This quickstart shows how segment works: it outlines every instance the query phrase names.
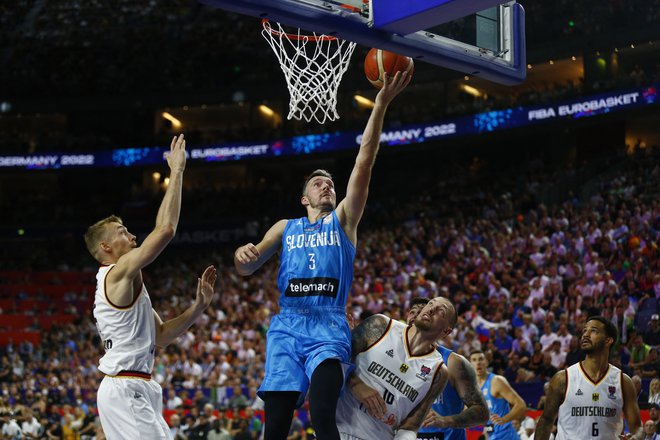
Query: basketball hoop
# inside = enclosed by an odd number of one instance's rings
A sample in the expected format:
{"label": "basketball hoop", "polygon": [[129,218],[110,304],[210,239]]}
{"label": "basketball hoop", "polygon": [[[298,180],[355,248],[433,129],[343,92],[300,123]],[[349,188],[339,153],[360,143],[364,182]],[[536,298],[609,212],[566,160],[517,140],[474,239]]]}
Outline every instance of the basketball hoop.
{"label": "basketball hoop", "polygon": [[302,35],[300,29],[295,33],[287,33],[278,22],[275,30],[267,19],[262,19],[262,34],[275,53],[285,77],[290,95],[288,119],[304,120],[309,123],[313,119],[322,124],[327,120],[333,121],[339,118],[336,108],[338,87],[347,68],[356,44],[331,36],[320,34]]}

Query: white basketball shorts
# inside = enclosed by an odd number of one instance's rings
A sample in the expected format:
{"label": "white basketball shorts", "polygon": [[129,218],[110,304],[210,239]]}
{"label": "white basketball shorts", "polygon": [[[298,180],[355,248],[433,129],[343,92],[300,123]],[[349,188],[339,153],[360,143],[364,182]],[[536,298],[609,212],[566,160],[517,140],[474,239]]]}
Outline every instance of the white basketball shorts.
{"label": "white basketball shorts", "polygon": [[97,401],[100,419],[107,440],[137,440],[166,439],[171,440],[170,430],[163,417],[162,388],[156,381],[131,377],[105,376],[100,385],[97,396]]}

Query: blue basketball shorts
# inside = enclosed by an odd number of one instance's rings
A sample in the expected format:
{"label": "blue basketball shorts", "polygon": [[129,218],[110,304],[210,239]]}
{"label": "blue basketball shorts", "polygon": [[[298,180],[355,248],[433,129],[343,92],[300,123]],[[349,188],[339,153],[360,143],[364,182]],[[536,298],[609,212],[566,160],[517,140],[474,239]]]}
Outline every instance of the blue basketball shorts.
{"label": "blue basketball shorts", "polygon": [[306,395],[313,372],[319,364],[328,359],[339,359],[345,376],[350,372],[351,334],[345,315],[345,308],[332,307],[294,308],[283,308],[280,313],[272,318],[267,335],[265,377],[259,389],[259,394],[262,398],[264,393],[270,391],[300,391],[298,405],[302,404]]}

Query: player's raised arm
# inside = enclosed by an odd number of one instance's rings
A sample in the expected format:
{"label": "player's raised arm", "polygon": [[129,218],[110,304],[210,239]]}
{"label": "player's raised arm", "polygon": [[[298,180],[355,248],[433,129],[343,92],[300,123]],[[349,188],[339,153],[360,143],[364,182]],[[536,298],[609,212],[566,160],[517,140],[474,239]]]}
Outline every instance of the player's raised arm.
{"label": "player's raised arm", "polygon": [[234,258],[234,264],[238,273],[243,276],[250,275],[263,265],[280,247],[283,233],[288,220],[280,220],[267,231],[262,240],[256,245],[249,243],[240,247],[235,251]]}
{"label": "player's raised arm", "polygon": [[565,369],[556,373],[551,380],[546,397],[545,407],[542,415],[538,420],[535,433],[534,440],[548,440],[552,432],[554,424],[558,414],[559,408],[563,401],[567,385],[567,374]]}
{"label": "player's raised arm", "polygon": [[424,398],[402,422],[399,426],[394,439],[408,440],[408,438],[415,439],[416,435],[413,436],[409,433],[416,433],[421,426],[433,403],[443,391],[448,381],[448,371],[446,365],[441,365],[435,376],[430,389]]}
{"label": "player's raised arm", "polygon": [[[186,160],[185,141],[183,135],[172,139],[170,150],[166,157],[170,172],[170,183],[166,191],[156,218],[156,224],[153,230],[139,247],[136,246],[135,236],[129,233],[118,217],[110,217],[89,228],[85,239],[92,255],[103,264],[117,264],[108,274],[106,279],[108,299],[115,305],[119,307],[127,306],[133,303],[135,295],[139,290],[142,283],[141,269],[151,263],[164,249],[174,236],[178,225],[181,207],[181,197],[183,176]],[[98,229],[99,223],[104,223],[103,230]]]}
{"label": "player's raised arm", "polygon": [[170,169],[169,184],[158,212],[154,229],[145,239],[141,245],[119,259],[116,267],[110,274],[111,280],[121,275],[127,278],[134,278],[141,269],[151,263],[164,249],[174,236],[178,225],[181,208],[181,199],[183,176],[186,163],[186,144],[183,133],[172,140],[169,154],[165,155]]}
{"label": "player's raised arm", "polygon": [[392,79],[385,74],[384,85],[376,97],[375,104],[363,134],[361,143],[354,167],[350,176],[345,199],[338,205],[337,214],[342,226],[349,239],[355,244],[357,240],[356,230],[365,208],[372,170],[379,147],[384,118],[388,104],[409,84],[411,76],[404,72],[397,72]]}

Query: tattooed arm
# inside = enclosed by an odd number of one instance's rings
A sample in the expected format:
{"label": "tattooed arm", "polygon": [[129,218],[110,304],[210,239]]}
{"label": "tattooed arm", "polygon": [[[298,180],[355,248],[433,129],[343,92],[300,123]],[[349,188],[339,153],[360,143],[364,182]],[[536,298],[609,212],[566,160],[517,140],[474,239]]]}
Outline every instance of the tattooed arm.
{"label": "tattooed arm", "polygon": [[448,378],[448,373],[446,365],[442,365],[436,375],[429,391],[422,401],[411,412],[402,422],[397,429],[402,430],[417,432],[421,426],[433,403],[443,391],[446,385]]}
{"label": "tattooed arm", "polygon": [[545,405],[543,414],[538,420],[534,437],[537,440],[548,440],[552,432],[554,423],[557,416],[559,407],[563,402],[567,384],[566,369],[556,373],[551,380],[549,388],[547,392]]}
{"label": "tattooed arm", "polygon": [[351,340],[352,348],[352,357],[354,358],[361,352],[365,351],[382,337],[391,325],[391,318],[381,314],[377,314],[371,316],[365,320],[358,326],[352,330]]}
{"label": "tattooed arm", "polygon": [[447,362],[449,382],[455,389],[466,407],[463,411],[458,414],[447,416],[443,416],[434,411],[430,411],[423,422],[423,427],[451,428],[467,428],[485,424],[488,419],[489,413],[485,399],[477,383],[475,371],[470,363],[466,358],[455,353],[452,353]]}
{"label": "tattooed arm", "polygon": [[[389,328],[391,324],[391,319],[381,314],[371,316],[362,322],[359,326],[352,330],[352,360],[360,353],[366,350],[381,338]],[[363,382],[353,371],[350,374],[347,380],[347,386],[359,402],[362,403],[369,413],[378,419],[383,416],[386,410],[386,405],[380,393]]]}

